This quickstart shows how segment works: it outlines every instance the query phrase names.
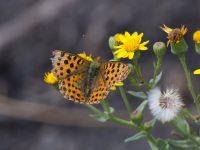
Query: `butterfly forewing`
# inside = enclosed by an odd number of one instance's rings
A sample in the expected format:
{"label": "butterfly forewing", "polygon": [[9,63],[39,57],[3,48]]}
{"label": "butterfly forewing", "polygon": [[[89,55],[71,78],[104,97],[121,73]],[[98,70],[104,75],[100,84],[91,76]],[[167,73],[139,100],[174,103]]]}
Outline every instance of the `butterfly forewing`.
{"label": "butterfly forewing", "polygon": [[63,79],[71,75],[82,72],[88,68],[90,64],[90,62],[77,55],[75,55],[58,50],[56,50],[53,52],[54,54],[53,58],[51,58],[53,66],[53,67],[52,71],[54,75],[55,75],[58,80]]}
{"label": "butterfly forewing", "polygon": [[128,75],[130,70],[128,65],[120,62],[106,62],[108,63],[103,63],[101,66],[100,72],[102,76],[106,86],[108,87],[106,88],[110,88],[112,87],[117,83],[124,80]]}
{"label": "butterfly forewing", "polygon": [[64,97],[65,98],[74,102],[79,103],[85,103],[86,99],[85,100],[84,87],[86,79],[86,74],[84,73],[77,73],[79,74],[72,75],[66,78],[61,80],[59,83],[59,89],[62,94]]}

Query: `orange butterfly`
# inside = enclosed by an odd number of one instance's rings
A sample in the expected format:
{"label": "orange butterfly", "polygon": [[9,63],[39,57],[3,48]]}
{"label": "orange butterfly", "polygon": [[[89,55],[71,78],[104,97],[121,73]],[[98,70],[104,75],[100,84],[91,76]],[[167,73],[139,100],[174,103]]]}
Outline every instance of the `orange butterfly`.
{"label": "orange butterfly", "polygon": [[56,49],[53,53],[53,58],[51,58],[53,66],[52,73],[55,75],[59,82],[59,89],[65,98],[74,102],[81,103],[93,104],[97,104],[107,97],[111,87],[113,87],[117,83],[124,80],[128,76],[130,69],[128,65],[120,62],[111,62],[101,63],[100,59],[97,58],[96,60],[92,61],[83,58],[78,55],[67,53]]}

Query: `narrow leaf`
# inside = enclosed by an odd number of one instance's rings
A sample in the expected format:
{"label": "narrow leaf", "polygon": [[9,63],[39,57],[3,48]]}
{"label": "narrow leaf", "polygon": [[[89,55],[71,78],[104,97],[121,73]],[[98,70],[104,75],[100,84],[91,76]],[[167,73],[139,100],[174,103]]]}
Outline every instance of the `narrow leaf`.
{"label": "narrow leaf", "polygon": [[103,113],[99,114],[91,114],[90,116],[96,119],[97,121],[102,122],[106,122],[109,118],[109,116]]}
{"label": "narrow leaf", "polygon": [[158,84],[158,83],[160,80],[162,76],[162,72],[160,72],[156,77],[154,82],[153,84],[153,79],[150,79],[149,83],[154,85],[151,86],[154,87]]}
{"label": "narrow leaf", "polygon": [[144,131],[140,131],[142,132],[139,132],[133,136],[129,137],[130,138],[125,139],[125,142],[129,142],[138,140],[143,138],[146,137],[146,133]]}
{"label": "narrow leaf", "polygon": [[139,112],[142,112],[146,106],[148,102],[146,99],[145,101],[144,101],[138,106],[136,110]]}
{"label": "narrow leaf", "polygon": [[182,116],[177,116],[172,122],[173,127],[177,130],[176,131],[180,133],[185,136],[190,135],[191,131],[190,132],[190,127],[185,118],[181,117]]}
{"label": "narrow leaf", "polygon": [[129,94],[133,96],[144,100],[147,99],[147,95],[143,92],[138,92],[132,91],[128,91]]}
{"label": "narrow leaf", "polygon": [[172,147],[178,148],[187,149],[195,148],[196,147],[194,143],[188,140],[168,140],[169,145]]}

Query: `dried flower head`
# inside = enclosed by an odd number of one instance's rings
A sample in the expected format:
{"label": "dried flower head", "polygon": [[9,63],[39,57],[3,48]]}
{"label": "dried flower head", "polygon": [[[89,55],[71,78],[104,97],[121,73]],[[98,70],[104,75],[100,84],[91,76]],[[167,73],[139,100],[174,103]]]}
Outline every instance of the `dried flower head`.
{"label": "dried flower head", "polygon": [[164,92],[162,93],[158,87],[156,87],[150,91],[148,95],[149,107],[151,112],[155,118],[159,120],[163,123],[168,122],[174,119],[177,115],[181,109],[184,105],[177,89],[168,89]]}
{"label": "dried flower head", "polygon": [[175,28],[173,29],[169,27],[167,27],[166,25],[162,25],[164,26],[160,28],[169,35],[167,36],[168,40],[167,45],[169,45],[171,43],[178,43],[182,40],[184,36],[187,32],[188,31],[187,26],[186,28],[183,24],[180,28]]}

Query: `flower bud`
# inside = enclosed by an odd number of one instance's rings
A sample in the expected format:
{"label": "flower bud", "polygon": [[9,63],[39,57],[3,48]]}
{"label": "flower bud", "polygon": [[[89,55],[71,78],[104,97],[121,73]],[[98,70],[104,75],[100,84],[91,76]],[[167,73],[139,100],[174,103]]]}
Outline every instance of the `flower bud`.
{"label": "flower bud", "polygon": [[175,42],[171,43],[170,42],[171,48],[171,52],[176,55],[179,55],[184,53],[187,52],[188,48],[188,46],[185,40],[183,38],[180,42],[176,43]]}
{"label": "flower bud", "polygon": [[143,118],[143,116],[141,112],[136,110],[131,114],[131,119],[134,123],[138,125],[142,122]]}
{"label": "flower bud", "polygon": [[155,44],[154,42],[153,49],[154,52],[157,57],[161,57],[165,55],[167,48],[166,50],[166,46],[165,43],[161,42],[156,42]]}
{"label": "flower bud", "polygon": [[200,30],[198,30],[194,32],[193,35],[193,39],[195,42],[195,49],[196,53],[200,55]]}
{"label": "flower bud", "polygon": [[116,49],[114,48],[115,46],[115,40],[114,36],[110,36],[108,40],[109,48],[112,50]]}
{"label": "flower bud", "polygon": [[195,43],[195,49],[196,53],[200,55],[200,43]]}
{"label": "flower bud", "polygon": [[152,123],[150,122],[145,122],[143,128],[144,126],[144,129],[145,131],[150,132],[150,131],[152,128]]}

